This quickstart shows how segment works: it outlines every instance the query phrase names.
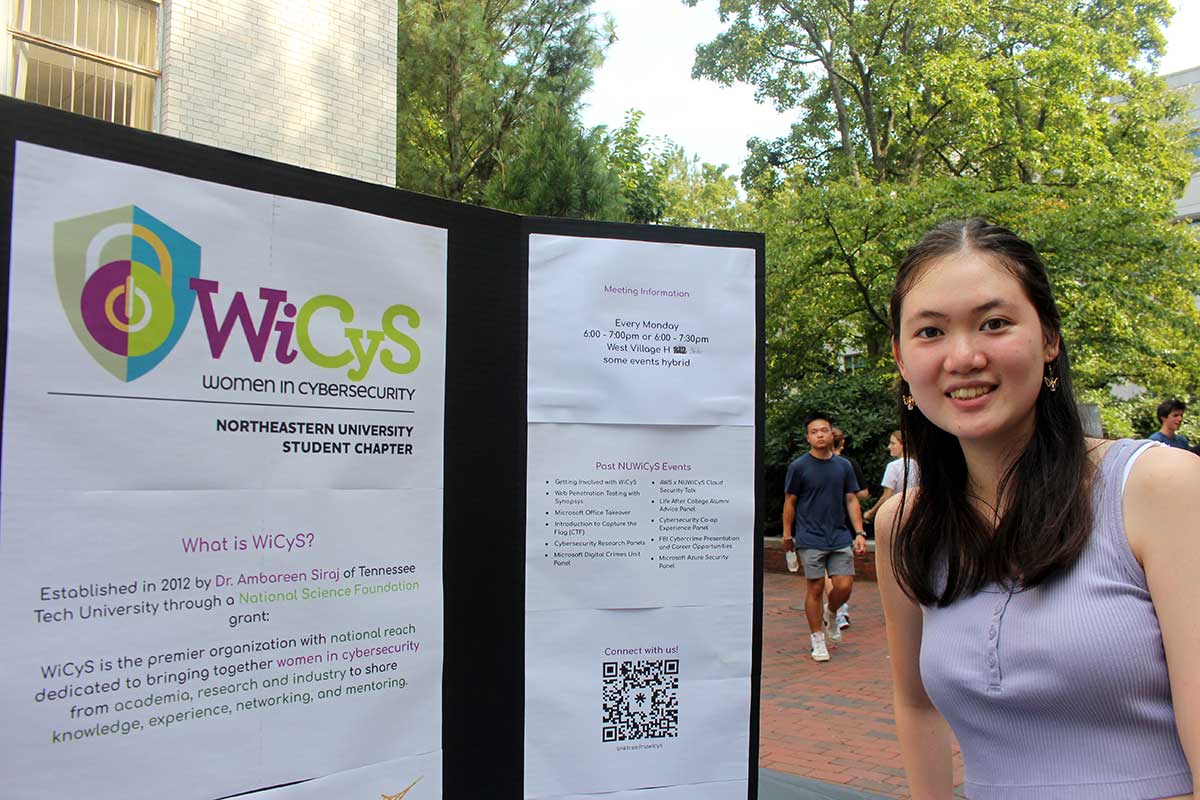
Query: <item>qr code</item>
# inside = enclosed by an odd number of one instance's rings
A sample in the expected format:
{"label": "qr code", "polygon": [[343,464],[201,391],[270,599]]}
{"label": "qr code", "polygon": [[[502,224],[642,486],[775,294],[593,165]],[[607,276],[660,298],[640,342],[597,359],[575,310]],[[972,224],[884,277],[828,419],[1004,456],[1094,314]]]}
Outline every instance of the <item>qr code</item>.
{"label": "qr code", "polygon": [[679,659],[668,660],[603,662],[603,742],[609,742],[678,737],[678,719]]}

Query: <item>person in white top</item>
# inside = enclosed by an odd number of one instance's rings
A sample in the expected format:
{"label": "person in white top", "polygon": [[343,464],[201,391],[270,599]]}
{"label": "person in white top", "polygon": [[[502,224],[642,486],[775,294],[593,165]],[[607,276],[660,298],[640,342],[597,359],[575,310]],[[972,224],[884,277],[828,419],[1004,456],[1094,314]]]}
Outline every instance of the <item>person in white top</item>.
{"label": "person in white top", "polygon": [[[910,489],[919,484],[919,473],[916,463],[910,458],[904,458],[903,442],[901,432],[897,430],[892,433],[889,440],[888,449],[894,460],[888,463],[882,480],[883,492],[878,502],[864,514],[864,522],[873,520],[875,512],[889,498],[905,489]],[[907,463],[907,485],[905,481],[905,467]]]}

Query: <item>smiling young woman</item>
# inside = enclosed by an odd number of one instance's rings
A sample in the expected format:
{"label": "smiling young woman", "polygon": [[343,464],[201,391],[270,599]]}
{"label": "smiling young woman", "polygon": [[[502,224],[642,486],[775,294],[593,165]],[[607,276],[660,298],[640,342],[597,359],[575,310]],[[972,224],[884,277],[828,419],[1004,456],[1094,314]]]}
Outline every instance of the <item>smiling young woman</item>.
{"label": "smiling young woman", "polygon": [[963,752],[968,797],[978,800],[1191,798],[1200,765],[1200,625],[1193,610],[1200,602],[1195,576],[1200,574],[1200,460],[1189,453],[1136,441],[1108,442],[1085,439],[1073,396],[1067,350],[1045,268],[1033,247],[1005,228],[976,219],[940,224],[911,249],[899,270],[891,304],[894,354],[902,376],[899,408],[904,447],[921,472],[921,487],[888,500],[876,516],[878,572],[888,628],[898,732],[914,799],[952,797],[949,733],[952,728]]}

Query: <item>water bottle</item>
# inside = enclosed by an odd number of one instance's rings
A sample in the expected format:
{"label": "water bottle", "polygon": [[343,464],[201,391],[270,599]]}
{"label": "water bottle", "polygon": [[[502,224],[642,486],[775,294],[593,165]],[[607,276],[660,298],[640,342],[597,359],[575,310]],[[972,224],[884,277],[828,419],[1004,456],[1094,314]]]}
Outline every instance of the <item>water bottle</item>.
{"label": "water bottle", "polygon": [[794,549],[789,548],[786,552],[785,555],[787,567],[790,572],[795,573],[799,571],[799,564],[797,555]]}

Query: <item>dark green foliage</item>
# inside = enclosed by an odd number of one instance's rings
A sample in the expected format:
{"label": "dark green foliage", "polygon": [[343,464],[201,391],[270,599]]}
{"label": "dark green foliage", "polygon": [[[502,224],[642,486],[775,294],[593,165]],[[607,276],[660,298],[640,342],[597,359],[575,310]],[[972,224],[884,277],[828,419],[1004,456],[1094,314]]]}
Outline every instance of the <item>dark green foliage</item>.
{"label": "dark green foliage", "polygon": [[691,227],[714,228],[728,230],[741,230],[750,224],[745,218],[747,207],[739,194],[737,178],[728,173],[728,166],[701,162],[697,156],[689,157],[681,146],[673,146],[665,155],[668,167],[665,182],[667,209],[662,221],[667,224]]}
{"label": "dark green foliage", "polygon": [[896,375],[885,370],[868,369],[850,373],[829,367],[821,371],[808,374],[804,380],[797,382],[784,398],[777,400],[768,407],[766,438],[766,535],[780,535],[784,475],[789,462],[809,450],[802,423],[807,414],[819,411],[829,414],[847,437],[848,445],[845,454],[855,459],[863,470],[873,497],[878,497],[878,484],[890,456],[887,451],[888,437],[899,426],[892,389]]}
{"label": "dark green foliage", "polygon": [[649,223],[697,218],[697,224],[709,226],[731,219],[738,202],[735,184],[722,168],[691,163],[668,139],[647,137],[640,129],[643,112],[631,110],[617,129],[583,127],[579,104],[616,33],[611,19],[592,14],[592,0],[399,0],[398,11],[397,74],[397,186],[407,189],[526,214]]}
{"label": "dark green foliage", "polygon": [[620,181],[607,160],[608,147],[603,129],[584,130],[573,113],[564,110],[541,115],[536,125],[526,126],[514,139],[510,157],[504,161],[484,192],[484,203],[490,206],[523,214],[590,219],[620,220],[626,216]]}
{"label": "dark green foliage", "polygon": [[1144,438],[1160,429],[1161,424],[1156,415],[1157,406],[1164,400],[1173,397],[1181,400],[1188,405],[1183,424],[1179,432],[1188,438],[1193,447],[1200,444],[1200,394],[1160,395],[1145,393],[1134,399],[1110,402],[1101,409],[1103,422],[1107,434],[1111,436],[1130,436]]}
{"label": "dark green foliage", "polygon": [[1107,428],[1121,436],[1133,432],[1104,411],[1114,400],[1107,391],[1112,384],[1134,383],[1162,395],[1200,394],[1200,317],[1192,298],[1200,292],[1200,249],[1194,231],[1169,222],[1161,200],[1114,201],[1110,193],[1121,195],[1119,183],[1069,189],[1031,185],[996,191],[983,182],[959,178],[938,178],[911,185],[855,186],[847,181],[832,182],[823,188],[781,192],[758,206],[758,225],[768,233],[768,367],[771,402],[775,402],[811,371],[820,370],[829,351],[855,350],[886,359],[891,345],[887,305],[896,269],[908,245],[939,220],[980,214],[1013,228],[1035,245],[1045,259],[1064,319],[1064,334],[1071,350],[1076,382],[1082,401],[1098,403]]}
{"label": "dark green foliage", "polygon": [[625,217],[627,221],[644,224],[660,222],[667,209],[668,198],[664,187],[670,167],[667,143],[650,139],[639,131],[643,112],[638,110],[629,110],[623,124],[612,136],[610,162],[619,179],[625,203]]}
{"label": "dark green foliage", "polygon": [[399,187],[478,204],[523,127],[540,124],[549,110],[574,109],[591,82],[591,72],[600,62],[611,31],[597,27],[590,10],[591,0],[400,0],[398,5],[397,98],[397,183]]}

